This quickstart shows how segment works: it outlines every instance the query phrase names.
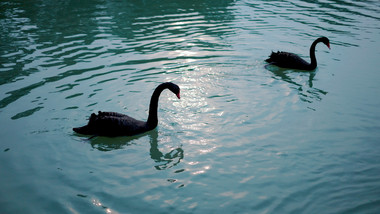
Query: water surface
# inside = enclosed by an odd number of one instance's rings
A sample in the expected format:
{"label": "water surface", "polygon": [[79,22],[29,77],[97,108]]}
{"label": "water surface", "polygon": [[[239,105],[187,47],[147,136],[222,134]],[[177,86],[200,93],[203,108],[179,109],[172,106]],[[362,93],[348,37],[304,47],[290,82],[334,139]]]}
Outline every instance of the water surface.
{"label": "water surface", "polygon": [[[380,5],[378,1],[255,1],[243,0],[191,1],[181,2],[168,0],[156,2],[134,0],[126,2],[102,1],[81,2],[73,1],[1,1],[0,6],[0,137],[0,213],[43,213],[47,212],[64,213],[332,213],[376,213],[380,208],[380,87],[378,83],[380,79]],[[84,125],[89,115],[100,110],[126,113],[138,119],[146,119],[150,97],[156,85],[170,80],[181,87],[181,100],[167,90],[161,95],[159,106],[159,124],[157,129],[139,136],[114,138],[98,137],[88,140],[86,136],[77,135],[72,132],[72,127]],[[327,36],[331,43],[331,51],[321,43],[317,47],[318,68],[311,72],[271,68],[266,69],[264,61],[271,51],[283,50],[296,53],[308,60],[308,49],[313,40],[320,36]]]}

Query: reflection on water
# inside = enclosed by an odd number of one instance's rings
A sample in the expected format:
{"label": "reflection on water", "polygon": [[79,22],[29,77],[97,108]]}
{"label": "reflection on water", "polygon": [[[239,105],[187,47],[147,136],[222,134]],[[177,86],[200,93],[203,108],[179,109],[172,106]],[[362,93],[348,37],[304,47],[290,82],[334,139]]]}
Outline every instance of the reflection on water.
{"label": "reflection on water", "polygon": [[152,139],[150,143],[151,147],[150,152],[151,159],[155,161],[158,165],[154,167],[158,170],[162,170],[170,168],[175,166],[180,163],[180,162],[184,157],[184,152],[182,148],[181,147],[174,149],[164,155],[158,148],[158,142],[153,140]]}
{"label": "reflection on water", "polygon": [[[379,1],[292,1],[214,0],[175,1],[165,0],[153,3],[145,0],[117,1],[23,1],[0,1],[0,133],[1,139],[0,193],[1,213],[41,213],[52,210],[58,213],[134,213],[210,213],[215,212],[238,213],[322,213],[328,210],[333,213],[376,213],[379,209],[378,197],[379,193],[379,127],[378,72],[380,9]],[[123,112],[145,119],[152,90],[158,83],[173,81],[181,87],[181,101],[164,92],[159,103],[159,124],[157,129],[139,136],[114,138],[98,137],[83,141],[70,130],[83,119],[83,115],[101,110]],[[301,72],[272,68],[266,71],[264,60],[273,48],[299,53],[310,47],[310,41],[321,35],[329,37],[335,48],[326,54],[318,54],[318,69],[312,72]]]}
{"label": "reflection on water", "polygon": [[325,95],[329,92],[313,87],[313,81],[317,73],[316,71],[308,72],[301,71],[297,72],[288,69],[280,68],[273,66],[267,66],[267,69],[273,73],[273,78],[276,79],[281,80],[285,82],[290,84],[290,87],[298,92],[300,100],[307,103],[311,103],[314,101],[321,101],[324,95]]}
{"label": "reflection on water", "polygon": [[[232,15],[226,8],[232,1],[219,0],[206,3],[202,1],[187,3],[169,2],[164,1],[159,4],[149,4],[144,1],[95,3],[60,2],[58,6],[45,1],[35,4],[12,2],[4,3],[1,9],[6,16],[1,21],[4,32],[10,32],[1,35],[2,45],[0,52],[1,61],[7,61],[0,69],[0,85],[11,84],[0,95],[0,109],[5,107],[37,89],[43,87],[48,88],[50,84],[61,85],[66,85],[73,82],[78,83],[91,78],[107,76],[99,84],[116,81],[120,78],[131,83],[143,80],[147,81],[156,79],[158,74],[174,72],[179,61],[187,62],[221,56],[217,50],[226,51],[226,45],[220,42],[220,37],[233,32],[225,23],[233,19]],[[31,109],[39,108],[49,101],[47,97],[41,97],[38,105],[20,112],[28,111],[34,113]],[[76,84],[71,84],[67,92],[76,90],[80,87]],[[169,68],[164,71],[161,70],[162,66]],[[129,69],[136,70],[136,72],[128,72]],[[217,8],[215,13],[211,8]],[[83,97],[87,94],[77,95]],[[18,119],[18,114],[13,116]],[[72,94],[65,96],[70,98]]]}
{"label": "reflection on water", "polygon": [[150,146],[150,158],[158,164],[154,166],[158,170],[162,170],[170,168],[178,164],[184,157],[184,152],[181,147],[173,149],[169,152],[165,153],[165,154],[160,151],[158,147],[158,133],[157,128],[153,130],[143,134],[130,137],[117,137],[113,138],[99,137],[94,137],[88,140],[93,148],[104,152],[111,151],[119,149],[127,149],[126,146],[134,145],[136,140],[140,138],[149,138]]}

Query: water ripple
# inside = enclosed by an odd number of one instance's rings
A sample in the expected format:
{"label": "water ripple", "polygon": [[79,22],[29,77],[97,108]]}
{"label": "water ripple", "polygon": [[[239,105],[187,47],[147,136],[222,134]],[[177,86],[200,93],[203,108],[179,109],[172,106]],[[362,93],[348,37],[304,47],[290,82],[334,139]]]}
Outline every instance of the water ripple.
{"label": "water ripple", "polygon": [[[0,1],[0,109],[2,145],[1,163],[4,169],[0,189],[9,195],[1,209],[7,213],[19,213],[27,209],[32,213],[41,213],[40,208],[81,213],[92,212],[124,213],[133,212],[187,212],[196,213],[225,212],[231,213],[252,212],[267,213],[374,212],[378,210],[379,181],[378,140],[378,106],[376,76],[380,5],[377,1],[328,0],[314,1],[254,1],[250,0],[176,1],[165,0],[154,4],[144,1],[111,2],[107,1],[81,2],[71,1],[53,2]],[[146,119],[150,96],[157,84],[171,80],[181,86],[181,99],[177,100],[169,91],[163,91],[159,106],[159,125],[157,129],[140,136],[114,138],[95,138],[88,140],[72,133],[73,126],[85,123],[89,114],[101,110],[124,112],[139,119]],[[318,69],[312,72],[297,72],[293,70],[266,70],[264,60],[273,49],[298,53],[307,59],[309,44],[321,34],[331,39],[331,51],[317,46]],[[31,202],[18,203],[25,193]],[[60,196],[50,197],[60,191]]]}

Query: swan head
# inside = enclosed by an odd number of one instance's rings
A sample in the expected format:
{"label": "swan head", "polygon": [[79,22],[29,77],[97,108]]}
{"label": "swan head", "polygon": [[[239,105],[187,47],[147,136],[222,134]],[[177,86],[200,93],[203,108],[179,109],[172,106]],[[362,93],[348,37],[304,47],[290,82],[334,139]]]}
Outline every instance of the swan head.
{"label": "swan head", "polygon": [[330,47],[330,43],[328,38],[326,37],[320,37],[320,41],[324,43],[330,50],[331,48]]}
{"label": "swan head", "polygon": [[179,86],[173,83],[169,82],[167,84],[168,89],[173,93],[176,94],[177,98],[180,99],[180,90]]}

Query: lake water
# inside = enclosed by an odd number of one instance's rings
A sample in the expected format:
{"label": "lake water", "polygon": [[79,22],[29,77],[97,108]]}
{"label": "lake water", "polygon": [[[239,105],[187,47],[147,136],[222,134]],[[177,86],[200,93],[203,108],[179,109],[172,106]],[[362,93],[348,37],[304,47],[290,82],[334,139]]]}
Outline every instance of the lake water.
{"label": "lake water", "polygon": [[[168,0],[156,2],[147,0],[119,1],[6,1],[0,1],[0,213],[379,213],[380,206],[380,2],[376,0],[357,1],[351,0],[287,1],[219,0],[172,1]],[[110,138],[85,136],[74,134],[71,128],[86,125],[89,114],[99,111],[114,111],[128,114],[138,119],[147,119],[150,96],[157,85],[168,80],[181,86],[181,100],[168,91],[164,91],[159,101],[159,123],[158,128],[140,136]],[[305,72],[268,67],[264,61],[272,51],[282,50],[296,53],[308,60],[309,46],[319,36],[327,36],[331,43],[331,50],[321,43],[316,48],[318,66],[315,71]]]}

